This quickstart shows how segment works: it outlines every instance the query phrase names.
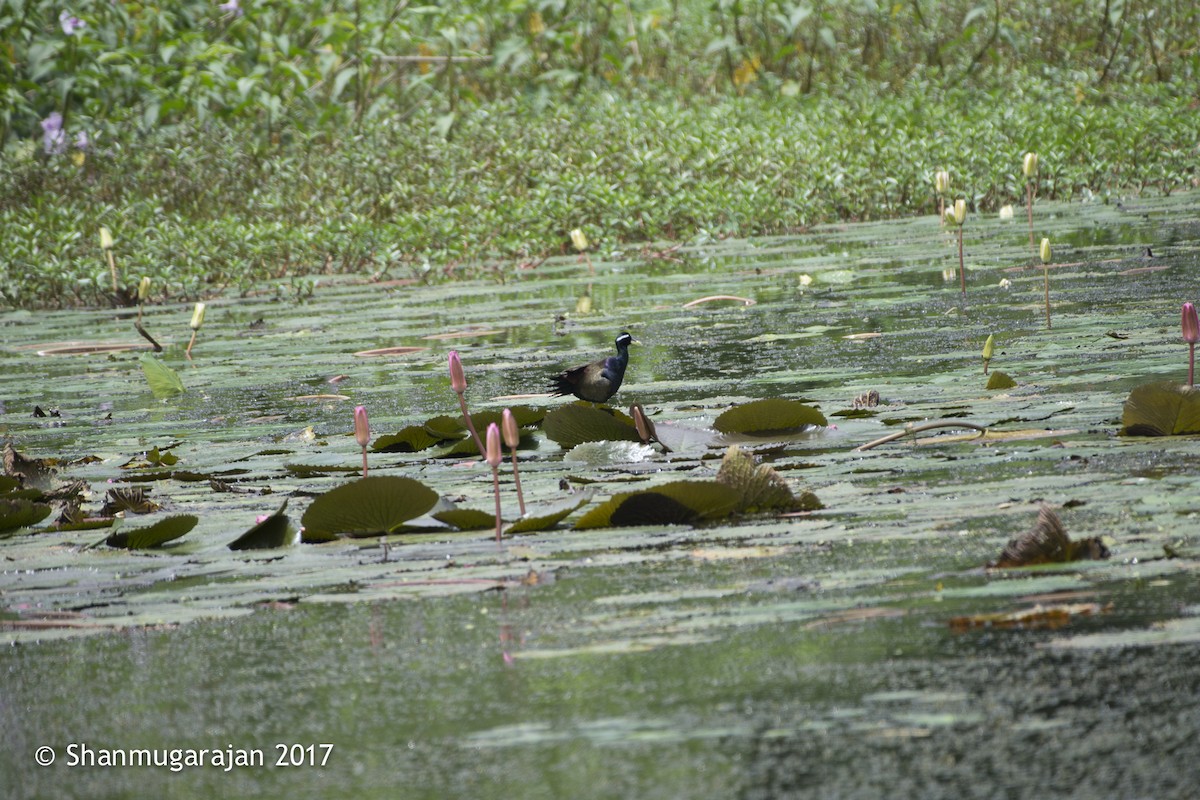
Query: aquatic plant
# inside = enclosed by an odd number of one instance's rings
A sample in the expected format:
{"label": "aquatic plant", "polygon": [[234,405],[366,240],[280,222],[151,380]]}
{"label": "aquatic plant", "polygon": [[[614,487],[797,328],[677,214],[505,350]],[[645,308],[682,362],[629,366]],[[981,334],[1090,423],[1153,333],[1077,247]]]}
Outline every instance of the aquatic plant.
{"label": "aquatic plant", "polygon": [[966,217],[966,204],[964,199],[960,198],[955,201],[953,208],[946,209],[945,214],[946,221],[954,224],[957,228],[959,264],[959,271],[962,296],[965,300],[965,267],[963,249],[963,228]]}
{"label": "aquatic plant", "polygon": [[501,434],[498,426],[494,423],[489,423],[486,433],[487,441],[485,459],[492,471],[495,502],[496,537],[497,544],[501,542],[501,530],[502,526],[499,478],[499,467],[503,459],[501,444]]}
{"label": "aquatic plant", "polygon": [[525,502],[521,485],[518,467],[517,449],[520,439],[520,431],[515,417],[509,408],[504,408],[502,414],[501,430],[505,443],[510,447],[513,469],[514,481],[518,499],[520,515],[524,516],[526,512]]}
{"label": "aquatic plant", "polygon": [[993,356],[994,352],[994,334],[989,334],[985,342],[982,352],[983,370],[983,374],[987,375],[988,373],[989,363]]}
{"label": "aquatic plant", "polygon": [[1050,239],[1045,237],[1041,239],[1039,253],[1044,269],[1044,289],[1045,309],[1047,329],[1052,328],[1049,292],[1049,278],[1048,267],[1052,257]]}
{"label": "aquatic plant", "polygon": [[191,359],[191,352],[196,341],[198,333],[202,326],[204,321],[206,306],[205,302],[196,302],[189,325],[192,331],[190,339],[185,351],[186,358]]}
{"label": "aquatic plant", "polygon": [[449,370],[451,378],[451,385],[458,398],[465,425],[471,434],[481,456],[486,458],[487,456],[484,445],[472,421],[465,398],[465,393],[467,386],[464,369],[457,351],[451,350],[448,357]]}
{"label": "aquatic plant", "polygon": [[111,277],[113,293],[115,302],[119,290],[117,269],[113,252],[114,241],[110,231],[106,226],[100,226],[99,231],[100,243],[108,265]]}
{"label": "aquatic plant", "polygon": [[357,444],[360,446],[362,454],[362,474],[364,478],[368,477],[368,470],[367,449],[371,439],[367,409],[360,405],[354,408],[354,433]]}
{"label": "aquatic plant", "polygon": [[938,213],[940,222],[945,225],[945,196],[950,187],[950,178],[948,170],[940,170],[935,173],[934,181],[935,185],[935,193],[937,194],[939,205]]}
{"label": "aquatic plant", "polygon": [[1200,339],[1200,318],[1194,305],[1190,302],[1185,302],[1182,307],[1182,318],[1181,323],[1183,340],[1189,344],[1189,359],[1188,378],[1187,382],[1189,386],[1194,385],[1194,351],[1195,345]]}
{"label": "aquatic plant", "polygon": [[1038,166],[1038,155],[1034,152],[1026,152],[1023,161],[1022,170],[1026,181],[1027,199],[1027,209],[1030,249],[1034,250],[1034,238],[1032,216],[1033,207],[1036,190]]}

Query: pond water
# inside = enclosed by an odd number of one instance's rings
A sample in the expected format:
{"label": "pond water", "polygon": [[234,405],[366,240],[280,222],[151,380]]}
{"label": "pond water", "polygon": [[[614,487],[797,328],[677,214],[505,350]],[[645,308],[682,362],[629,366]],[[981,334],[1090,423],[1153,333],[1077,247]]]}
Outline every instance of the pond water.
{"label": "pond water", "polygon": [[[1200,774],[1190,754],[1200,727],[1193,694],[1200,675],[1196,439],[1118,437],[1124,397],[1139,383],[1187,376],[1178,307],[1200,300],[1196,194],[1104,204],[1037,206],[1036,231],[1056,243],[1050,278],[1053,328],[1046,329],[1042,269],[1032,269],[1025,223],[970,217],[966,230],[967,298],[960,296],[956,241],[934,218],[830,227],[793,237],[595,253],[590,266],[573,255],[502,273],[506,280],[425,286],[336,278],[299,301],[288,287],[213,302],[188,363],[189,307],[147,307],[144,320],[187,389],[168,401],[153,397],[135,353],[41,355],[70,342],[139,343],[131,311],[5,312],[0,389],[5,433],[25,456],[60,459],[57,481],[85,480],[92,509],[112,487],[142,486],[163,509],[127,525],[193,512],[201,521],[186,537],[151,551],[91,547],[106,531],[13,533],[0,540],[0,637],[13,644],[0,657],[0,780],[12,797],[270,796],[563,797],[1185,796]],[[458,410],[444,367],[450,348],[462,353],[473,410],[564,400],[504,398],[545,391],[547,374],[609,354],[621,329],[638,337],[618,403],[640,402],[680,448],[633,464],[574,460],[540,434],[521,460],[526,494],[540,503],[587,485],[603,496],[674,479],[712,477],[726,444],[700,434],[729,405],[771,396],[816,403],[836,426],[798,438],[744,443],[795,488],[814,491],[826,508],[788,517],[754,516],[702,527],[560,528],[495,544],[488,532],[428,532],[238,553],[226,545],[286,499],[295,522],[312,497],[351,479],[360,459],[351,431],[353,405],[367,406],[376,435]],[[1032,528],[1041,503],[1056,507],[1071,538],[1104,537],[1112,558],[1053,567],[983,570],[1010,538]],[[372,473],[411,476],[472,508],[490,509],[491,474],[481,462],[423,454],[370,454]],[[75,767],[81,748],[262,750],[264,767]],[[947,429],[857,452],[855,448],[910,423],[947,419],[989,426],[987,440]],[[989,333],[997,338],[992,367],[1016,379],[1015,389],[987,390],[979,354]],[[836,416],[872,388],[883,398],[873,417]],[[1040,606],[1058,610],[1009,627],[982,621]],[[180,458],[171,468],[143,464],[154,447]],[[385,346],[423,348],[381,358],[354,354]],[[723,301],[684,305],[713,294],[752,298],[754,305]],[[53,766],[36,765],[40,746],[55,748]],[[505,517],[517,515],[506,472]]]}

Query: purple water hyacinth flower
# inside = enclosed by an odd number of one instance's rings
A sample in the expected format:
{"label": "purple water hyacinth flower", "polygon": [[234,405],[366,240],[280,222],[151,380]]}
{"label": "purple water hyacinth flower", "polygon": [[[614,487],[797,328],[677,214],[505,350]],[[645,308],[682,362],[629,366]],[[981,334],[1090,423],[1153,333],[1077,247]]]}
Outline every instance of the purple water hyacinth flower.
{"label": "purple water hyacinth flower", "polygon": [[63,118],[60,112],[53,112],[40,122],[43,132],[43,143],[44,151],[49,154],[62,154],[66,148],[66,136],[62,126]]}
{"label": "purple water hyacinth flower", "polygon": [[59,20],[64,34],[68,35],[72,35],[86,26],[86,23],[65,10],[60,13]]}
{"label": "purple water hyacinth flower", "polygon": [[218,9],[231,14],[235,17],[240,17],[243,13],[238,0],[226,0],[226,2],[221,3],[218,5]]}
{"label": "purple water hyacinth flower", "polygon": [[87,150],[90,146],[90,139],[88,135],[85,131],[80,131],[76,136],[74,144],[78,150]]}

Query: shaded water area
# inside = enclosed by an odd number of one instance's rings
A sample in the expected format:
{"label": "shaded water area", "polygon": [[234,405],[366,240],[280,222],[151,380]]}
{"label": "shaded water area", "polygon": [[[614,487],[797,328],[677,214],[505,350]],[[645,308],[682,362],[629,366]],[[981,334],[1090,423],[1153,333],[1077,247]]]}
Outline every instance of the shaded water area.
{"label": "shaded water area", "polygon": [[[518,271],[506,282],[419,286],[334,279],[297,303],[287,289],[213,301],[190,364],[183,357],[190,308],[147,308],[145,321],[188,390],[166,402],[151,395],[135,354],[41,355],[72,341],[137,343],[130,312],[5,313],[0,385],[4,432],[26,456],[63,458],[58,479],[88,481],[95,506],[109,487],[144,486],[163,511],[201,517],[188,536],[159,549],[131,552],[91,546],[105,531],[16,533],[0,542],[0,698],[0,781],[9,797],[273,796],[536,797],[1187,797],[1200,775],[1191,753],[1200,730],[1200,602],[1196,439],[1119,437],[1123,400],[1137,384],[1187,376],[1178,307],[1200,298],[1198,195],[1103,204],[1037,206],[1037,234],[1055,242],[1049,331],[1024,223],[971,217],[966,225],[967,302],[959,294],[955,241],[934,219],[828,227],[795,237],[592,254],[595,275],[574,255]],[[712,477],[726,444],[701,433],[729,405],[763,397],[795,397],[819,405],[836,427],[792,439],[743,442],[796,489],[815,491],[825,509],[785,517],[749,516],[721,524],[572,530],[570,524],[496,545],[488,532],[430,531],[244,553],[226,545],[285,499],[296,521],[311,497],[351,479],[360,458],[351,431],[351,406],[367,405],[377,435],[458,409],[444,367],[451,347],[463,354],[473,410],[503,407],[506,397],[544,391],[546,374],[604,355],[623,328],[639,338],[619,403],[643,403],[676,453],[566,453],[541,435],[521,459],[526,493],[542,502],[588,486],[602,496],[675,479]],[[1104,537],[1111,559],[1007,570],[984,570],[1009,539],[1032,527],[1041,503],[1055,506],[1072,538]],[[491,475],[480,462],[425,453],[370,455],[372,473],[411,476],[472,508],[490,509]],[[91,749],[261,749],[263,767],[72,767],[81,742]],[[988,439],[937,431],[859,452],[854,448],[912,422],[952,418],[989,426]],[[998,342],[991,366],[1017,380],[1015,389],[987,390],[979,354],[989,333]],[[837,416],[872,388],[883,397],[873,416]],[[1025,616],[1015,627],[971,622],[1043,606],[1061,613]],[[180,457],[170,469],[143,464],[153,447]],[[355,356],[371,348],[421,347],[402,356]],[[756,303],[685,302],[728,293]],[[55,748],[52,767],[34,762],[40,746]],[[506,472],[505,517],[516,516]],[[34,404],[61,416],[32,417]]]}

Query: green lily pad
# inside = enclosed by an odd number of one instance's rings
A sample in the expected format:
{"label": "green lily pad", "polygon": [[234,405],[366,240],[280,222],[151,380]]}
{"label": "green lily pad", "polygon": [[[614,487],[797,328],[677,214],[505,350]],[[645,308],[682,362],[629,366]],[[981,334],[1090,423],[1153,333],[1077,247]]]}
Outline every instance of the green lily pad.
{"label": "green lily pad", "polygon": [[168,517],[149,526],[117,531],[105,539],[105,544],[110,547],[134,550],[152,548],[181,537],[193,529],[200,519],[196,516],[188,514]]}
{"label": "green lily pad", "polygon": [[603,527],[666,524],[691,524],[727,516],[736,510],[740,499],[737,490],[716,481],[676,481],[640,491],[619,494],[588,512],[576,522],[575,529],[583,529]]}
{"label": "green lily pad", "polygon": [[425,425],[418,426],[414,425],[405,427],[396,433],[379,437],[375,440],[371,448],[372,452],[393,452],[408,453],[421,451],[446,440],[430,433],[429,429]]}
{"label": "green lily pad", "polygon": [[440,441],[460,439],[467,435],[461,416],[440,415],[426,420],[423,426],[428,434]]}
{"label": "green lily pad", "polygon": [[15,530],[36,524],[49,516],[52,511],[51,506],[22,499],[2,499],[0,503],[0,532]]}
{"label": "green lily pad", "polygon": [[641,441],[631,418],[621,412],[611,409],[594,407],[590,405],[572,403],[561,407],[546,414],[542,426],[544,434],[565,449],[570,449],[583,442],[604,441]]}
{"label": "green lily pad", "polygon": [[508,526],[503,532],[508,535],[538,532],[552,528],[574,511],[591,501],[593,493],[590,489],[576,494],[566,496],[556,501],[543,504],[527,510],[526,514]]}
{"label": "green lily pad", "polygon": [[437,502],[438,496],[436,492],[414,479],[395,476],[370,476],[335,488],[317,497],[306,510],[302,518],[305,541],[327,540],[339,534],[353,536],[367,536],[391,533],[405,522],[428,512]]}
{"label": "green lily pad", "polygon": [[231,550],[271,549],[295,543],[295,529],[286,513],[287,500],[285,500],[279,509],[248,530],[227,546]]}
{"label": "green lily pad", "polygon": [[183,393],[185,388],[179,376],[170,368],[148,354],[143,354],[140,359],[141,366],[151,390],[157,399],[165,399]]}
{"label": "green lily pad", "polygon": [[1012,388],[1017,386],[1016,381],[1002,371],[992,371],[986,386],[986,390],[999,390]]}
{"label": "green lily pad", "polygon": [[1124,403],[1122,434],[1134,436],[1160,436],[1193,434],[1200,433],[1200,392],[1195,387],[1166,381],[1146,384],[1136,387]]}
{"label": "green lily pad", "polygon": [[813,426],[827,426],[828,422],[824,415],[814,407],[793,400],[781,398],[768,398],[733,407],[722,413],[714,422],[714,428],[720,432],[764,436],[796,433]]}
{"label": "green lily pad", "polygon": [[432,514],[433,518],[439,521],[453,526],[460,531],[480,530],[496,527],[496,515],[478,509],[462,508],[457,507]]}

